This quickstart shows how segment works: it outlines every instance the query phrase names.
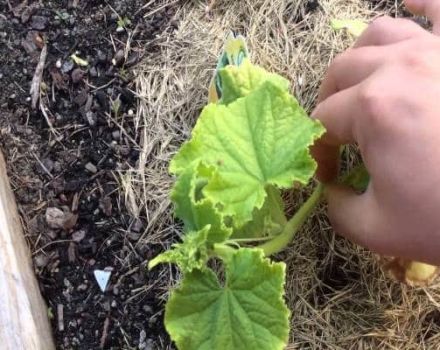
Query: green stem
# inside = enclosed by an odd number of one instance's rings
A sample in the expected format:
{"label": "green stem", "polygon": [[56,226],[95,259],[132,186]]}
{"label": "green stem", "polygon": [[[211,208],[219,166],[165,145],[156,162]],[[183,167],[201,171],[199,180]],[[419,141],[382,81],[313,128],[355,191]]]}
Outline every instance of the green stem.
{"label": "green stem", "polygon": [[263,249],[266,256],[269,256],[278,252],[284,249],[290,242],[293,238],[296,233],[301,227],[306,220],[310,215],[315,208],[319,203],[323,192],[324,186],[323,184],[319,183],[315,189],[312,194],[296,213],[287,223],[282,232],[277,236],[268,242],[267,242],[257,247]]}
{"label": "green stem", "polygon": [[252,238],[236,238],[225,241],[226,244],[230,244],[249,243],[254,243],[260,241],[267,241],[277,237],[277,235],[273,235],[271,236],[260,237]]}
{"label": "green stem", "polygon": [[214,244],[213,251],[215,256],[222,259],[223,260],[229,260],[231,257],[236,251],[237,250],[233,248],[224,244]]}

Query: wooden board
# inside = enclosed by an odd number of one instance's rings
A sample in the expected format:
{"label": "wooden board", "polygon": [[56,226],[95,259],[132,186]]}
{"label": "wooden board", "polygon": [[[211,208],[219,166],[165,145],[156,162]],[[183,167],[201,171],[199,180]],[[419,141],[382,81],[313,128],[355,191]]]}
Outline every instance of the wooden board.
{"label": "wooden board", "polygon": [[29,250],[24,237],[14,197],[10,187],[6,171],[4,159],[0,151],[0,350],[51,350],[55,349],[49,324],[47,308],[41,296],[33,269]]}

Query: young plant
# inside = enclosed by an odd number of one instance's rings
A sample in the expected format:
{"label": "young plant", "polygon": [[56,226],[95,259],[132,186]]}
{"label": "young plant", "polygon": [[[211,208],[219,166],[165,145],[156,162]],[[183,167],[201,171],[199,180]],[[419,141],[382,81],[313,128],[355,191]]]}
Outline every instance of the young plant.
{"label": "young plant", "polygon": [[[308,149],[325,131],[320,123],[309,118],[289,91],[288,80],[252,64],[245,57],[239,66],[229,65],[219,71],[222,87],[220,103],[205,106],[194,128],[191,139],[185,143],[171,161],[170,172],[177,177],[171,196],[177,217],[183,221],[185,234],[182,242],[149,262],[150,269],[159,263],[175,263],[181,269],[183,277],[179,287],[172,291],[165,312],[165,327],[180,350],[211,349],[217,350],[244,349],[276,350],[285,348],[289,332],[289,311],[283,299],[285,275],[285,263],[272,262],[267,257],[285,248],[319,201],[322,189],[320,185],[292,218],[285,217],[281,191],[310,183],[317,166]],[[212,268],[211,260],[221,262],[222,270]]]}

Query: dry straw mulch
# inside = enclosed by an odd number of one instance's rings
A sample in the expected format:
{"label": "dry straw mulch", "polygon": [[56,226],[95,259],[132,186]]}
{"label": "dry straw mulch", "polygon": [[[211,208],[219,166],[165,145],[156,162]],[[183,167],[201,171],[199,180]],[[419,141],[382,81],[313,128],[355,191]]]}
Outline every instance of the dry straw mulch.
{"label": "dry straw mulch", "polygon": [[[139,71],[136,89],[140,99],[136,122],[142,137],[142,154],[138,167],[121,174],[121,183],[128,208],[133,214],[146,216],[149,223],[141,244],[168,246],[179,238],[180,226],[173,219],[168,194],[173,179],[167,173],[168,161],[183,141],[190,137],[191,129],[206,102],[207,88],[226,34],[232,29],[246,35],[252,55],[252,60],[268,70],[282,74],[292,82],[292,91],[309,112],[313,106],[323,73],[335,55],[351,44],[352,40],[346,33],[334,33],[329,26],[329,18],[361,18],[369,20],[383,13],[371,6],[371,2],[358,0],[321,0],[316,8],[316,1],[286,0],[250,0],[234,1],[218,0],[210,16],[205,15],[205,3],[190,1],[181,3],[176,15],[177,29],[172,35],[158,36],[159,50],[147,57]],[[292,311],[290,349],[440,349],[440,313],[438,309],[440,301],[440,285],[417,289],[400,285],[385,276],[373,254],[334,235],[325,215],[325,208],[321,208],[310,220],[288,249],[278,256],[288,265],[286,296]],[[161,275],[165,301],[167,288],[175,285],[178,277],[173,269],[165,267]],[[308,188],[291,197],[293,206],[308,196]],[[348,152],[344,157],[347,164],[353,163],[355,156]],[[394,2],[388,1],[388,10],[395,11]]]}

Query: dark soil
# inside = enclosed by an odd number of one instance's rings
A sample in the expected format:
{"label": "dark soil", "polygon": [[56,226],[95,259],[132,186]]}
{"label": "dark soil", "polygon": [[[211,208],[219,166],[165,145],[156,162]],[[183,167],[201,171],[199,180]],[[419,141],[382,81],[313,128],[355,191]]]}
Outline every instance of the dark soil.
{"label": "dark soil", "polygon": [[[175,9],[170,6],[161,6],[165,1],[119,0],[82,0],[30,1],[6,0],[0,2],[0,144],[8,163],[9,176],[14,190],[42,292],[48,306],[58,349],[166,349],[170,344],[162,325],[163,305],[158,299],[160,284],[157,272],[146,272],[146,261],[157,253],[144,245],[136,244],[146,224],[145,218],[137,219],[129,216],[119,195],[116,173],[136,163],[139,153],[136,144],[139,139],[130,123],[130,117],[136,110],[136,99],[131,89],[132,69],[147,52],[155,52],[154,37],[161,31],[172,30],[172,19]],[[44,44],[48,52],[41,83],[41,98],[35,109],[31,105],[30,87]],[[92,273],[98,268],[113,271],[105,294],[99,288]],[[72,54],[88,62],[83,66],[72,59]],[[145,14],[157,8],[162,9],[144,19]],[[121,132],[119,125],[123,124],[125,132]]]}

